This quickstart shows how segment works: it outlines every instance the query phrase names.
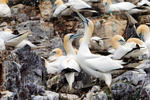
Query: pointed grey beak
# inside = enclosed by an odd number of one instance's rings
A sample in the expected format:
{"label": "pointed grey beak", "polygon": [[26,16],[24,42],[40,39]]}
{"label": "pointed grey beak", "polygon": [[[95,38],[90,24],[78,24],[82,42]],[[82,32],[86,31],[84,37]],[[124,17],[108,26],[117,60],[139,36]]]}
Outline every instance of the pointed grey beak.
{"label": "pointed grey beak", "polygon": [[78,34],[74,34],[71,39],[74,39],[82,37],[84,35],[81,33],[76,33]]}
{"label": "pointed grey beak", "polygon": [[57,52],[53,51],[49,53],[49,56],[52,56],[56,54],[56,53]]}
{"label": "pointed grey beak", "polygon": [[104,37],[100,39],[103,40],[109,39],[111,38]]}
{"label": "pointed grey beak", "polygon": [[53,5],[52,9],[53,14],[54,12],[57,7],[55,3],[54,6]]}
{"label": "pointed grey beak", "polygon": [[85,22],[86,18],[80,13],[75,9],[72,7],[72,10],[76,12],[79,17],[80,17],[83,22]]}

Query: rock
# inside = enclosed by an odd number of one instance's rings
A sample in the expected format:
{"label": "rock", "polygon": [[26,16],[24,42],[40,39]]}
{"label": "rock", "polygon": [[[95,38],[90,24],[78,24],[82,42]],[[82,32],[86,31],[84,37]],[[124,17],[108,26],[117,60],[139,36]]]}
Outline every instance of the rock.
{"label": "rock", "polygon": [[96,24],[95,29],[93,35],[95,35],[101,37],[105,37],[110,38],[110,39],[104,40],[104,48],[106,49],[110,47],[111,45],[110,41],[111,43],[111,38],[115,35],[118,34],[122,35],[123,34],[127,23],[126,20],[121,20],[113,19],[109,19],[105,20],[104,18],[104,20],[100,19],[96,20],[95,21]]}
{"label": "rock", "polygon": [[52,6],[51,2],[47,0],[48,1],[44,1],[39,4],[39,7],[42,18],[49,19],[52,15],[52,10],[51,12]]}
{"label": "rock", "polygon": [[114,79],[113,78],[113,83],[111,87],[112,87],[112,91],[114,99],[121,100],[131,99],[135,99],[141,95],[139,94],[141,91],[143,87],[143,85],[146,80],[147,75],[146,74],[144,71],[139,72],[141,73],[134,71],[129,71],[127,72],[126,72]]}
{"label": "rock", "polygon": [[77,95],[69,94],[60,94],[60,99],[63,100],[81,100]]}
{"label": "rock", "polygon": [[44,61],[38,56],[33,52],[29,51],[32,49],[30,47],[26,45],[25,47],[20,49],[16,51],[17,57],[19,61],[17,61],[21,64],[19,64],[13,61],[5,61],[4,63],[5,73],[4,71],[5,77],[5,83],[4,85],[6,90],[13,91],[15,93],[14,98],[17,98],[21,100],[30,99],[32,94],[33,95],[44,94],[45,90],[44,91],[44,87],[46,87],[46,81],[47,76],[46,69],[44,65]]}
{"label": "rock", "polygon": [[87,93],[85,98],[82,100],[108,100],[108,98],[106,94],[106,92],[105,94],[103,90],[102,92],[99,86],[93,86],[93,88]]}
{"label": "rock", "polygon": [[24,22],[28,20],[32,17],[35,17],[36,16],[38,12],[37,11],[34,7],[30,6],[26,6],[22,4],[17,4],[19,5],[16,5],[12,7],[11,8],[12,13],[12,17],[18,21],[19,22]]}
{"label": "rock", "polygon": [[138,20],[139,24],[141,24],[150,23],[150,15],[143,15],[139,17]]}
{"label": "rock", "polygon": [[34,96],[36,95],[32,95],[32,100],[59,100],[59,94],[54,92],[49,91],[45,91],[45,94],[43,96],[39,95]]}

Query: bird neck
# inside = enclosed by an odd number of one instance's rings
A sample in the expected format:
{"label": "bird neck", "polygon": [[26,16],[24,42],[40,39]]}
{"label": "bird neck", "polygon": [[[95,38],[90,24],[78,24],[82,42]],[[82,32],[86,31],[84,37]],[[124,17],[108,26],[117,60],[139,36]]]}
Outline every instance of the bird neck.
{"label": "bird neck", "polygon": [[8,0],[0,0],[0,4],[4,4],[8,3]]}
{"label": "bird neck", "polygon": [[91,28],[87,27],[86,29],[85,27],[85,31],[84,35],[83,40],[79,49],[79,51],[86,53],[91,53],[89,49],[89,46],[90,40],[92,36],[93,31],[92,30]]}
{"label": "bird neck", "polygon": [[64,38],[64,48],[68,56],[69,55],[76,55],[76,54],[71,42],[70,41],[66,41]]}
{"label": "bird neck", "polygon": [[150,40],[150,31],[149,33],[145,33],[144,38],[143,36],[144,40],[145,41],[146,41]]}
{"label": "bird neck", "polygon": [[112,45],[114,49],[116,49],[120,47],[122,45],[118,42],[113,42]]}

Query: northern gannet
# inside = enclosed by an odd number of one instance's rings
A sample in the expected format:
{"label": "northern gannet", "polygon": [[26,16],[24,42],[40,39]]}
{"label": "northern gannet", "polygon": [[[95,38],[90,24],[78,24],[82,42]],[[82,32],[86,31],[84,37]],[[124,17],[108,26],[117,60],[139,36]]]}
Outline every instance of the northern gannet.
{"label": "northern gannet", "polygon": [[115,3],[113,5],[111,0],[103,0],[103,2],[105,9],[106,13],[112,13],[118,11],[131,11],[132,9],[136,7],[137,6],[129,2],[125,2]]}
{"label": "northern gannet", "polygon": [[114,51],[112,58],[115,59],[131,58],[142,60],[146,58],[143,58],[145,55],[147,59],[149,55],[148,51],[148,49],[145,44],[145,43],[140,40],[141,39],[135,38],[129,38],[126,43],[126,41],[125,41],[123,37],[119,35],[115,35],[112,39],[112,45],[115,49],[115,53]]}
{"label": "northern gannet", "polygon": [[49,61],[45,60],[45,65],[49,74],[60,73],[64,73],[67,81],[69,85],[69,88],[72,89],[72,84],[74,81],[74,76],[75,72],[80,72],[80,68],[77,62],[76,61],[76,54],[75,50],[72,45],[72,43],[73,39],[78,38],[79,35],[80,37],[80,34],[67,34],[66,36],[65,34],[64,41],[64,48],[66,52],[67,55],[65,56],[61,54],[63,53],[59,50],[58,49],[56,50],[60,52],[59,53],[57,57],[56,56],[53,58],[56,58],[56,60],[52,62],[47,62]]}
{"label": "northern gannet", "polygon": [[99,78],[105,81],[105,82],[109,88],[110,88],[110,87],[112,80],[111,72],[114,70],[119,69],[124,67],[120,64],[122,62],[120,61],[112,60],[110,57],[106,56],[96,55],[91,53],[89,49],[89,45],[88,45],[90,42],[91,37],[94,29],[94,25],[92,21],[90,19],[84,18],[81,14],[77,12],[77,13],[83,21],[85,26],[85,31],[84,35],[83,40],[79,48],[78,54],[77,55],[77,59],[79,63],[81,68],[87,73],[97,78]]}
{"label": "northern gannet", "polygon": [[0,17],[11,17],[11,11],[7,4],[8,2],[8,0],[0,0]]}
{"label": "northern gannet", "polygon": [[139,26],[138,25],[137,31],[136,29],[137,34],[144,43],[145,41],[145,44],[147,47],[149,51],[149,55],[150,53],[150,30],[148,26],[144,24],[143,24]]}
{"label": "northern gannet", "polygon": [[55,61],[58,57],[63,56],[63,53],[61,49],[60,48],[56,48],[50,52],[50,57],[49,55],[48,61],[51,62]]}
{"label": "northern gannet", "polygon": [[[7,46],[11,46],[15,47],[24,40],[28,38],[27,37],[29,34],[29,32],[25,32],[25,33],[17,35],[8,34],[10,35],[9,39],[5,40],[5,45]],[[0,34],[1,34],[1,33],[0,32]],[[1,38],[1,37],[0,36],[0,38]],[[11,38],[10,39],[10,37],[11,37]]]}
{"label": "northern gannet", "polygon": [[0,39],[0,51],[5,50],[5,44],[3,39]]}
{"label": "northern gannet", "polygon": [[74,81],[75,74],[76,72],[80,72],[81,68],[80,70],[80,67],[78,63],[77,64],[76,53],[72,45],[72,43],[73,39],[77,38],[81,36],[81,34],[73,34],[75,35],[71,34],[67,34],[66,36],[65,34],[64,41],[64,48],[66,52],[67,56],[66,54],[66,57],[62,62],[60,66],[60,72],[65,73],[65,76],[67,81],[69,85],[70,91],[72,88],[72,84]]}
{"label": "northern gannet", "polygon": [[141,6],[146,5],[150,6],[150,1],[146,0],[142,0],[136,4],[138,5],[136,6]]}
{"label": "northern gannet", "polygon": [[75,9],[80,10],[84,8],[90,8],[92,7],[85,2],[81,0],[70,0],[66,3],[65,3],[61,0],[56,0],[55,2],[56,8],[54,12],[53,13],[53,17],[63,16],[67,16],[72,14],[73,12],[71,7],[73,7]]}
{"label": "northern gannet", "polygon": [[5,31],[0,31],[0,39],[3,39],[4,41],[6,46],[11,46],[15,47],[21,42],[26,39],[27,39],[27,37],[29,34],[29,32],[24,32],[26,33],[16,35],[14,34],[13,33],[10,29],[6,29]]}

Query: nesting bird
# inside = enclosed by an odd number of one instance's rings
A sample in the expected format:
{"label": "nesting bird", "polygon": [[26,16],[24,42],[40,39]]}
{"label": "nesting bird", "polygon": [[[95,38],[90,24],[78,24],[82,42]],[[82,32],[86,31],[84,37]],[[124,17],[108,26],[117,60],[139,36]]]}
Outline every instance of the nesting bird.
{"label": "nesting bird", "polygon": [[90,52],[89,47],[90,40],[94,29],[94,25],[92,21],[90,19],[84,18],[81,14],[77,12],[77,13],[83,21],[84,23],[85,29],[84,27],[85,31],[84,35],[83,40],[79,48],[78,54],[77,55],[77,59],[82,69],[87,73],[97,78],[101,78],[99,79],[104,80],[107,86],[110,87],[112,79],[111,72],[114,70],[119,69],[124,67],[120,64],[123,62],[119,61],[113,60],[109,57],[108,56],[104,56],[93,54]]}
{"label": "nesting bird", "polygon": [[80,10],[86,8],[90,8],[92,7],[85,2],[81,0],[70,0],[66,3],[65,3],[61,0],[56,0],[55,3],[55,7],[56,5],[55,9],[56,8],[53,13],[53,17],[66,16],[71,15],[73,13],[72,8],[73,7],[75,9]]}
{"label": "nesting bird", "polygon": [[51,62],[55,61],[58,57],[63,56],[63,53],[61,49],[60,48],[56,48],[50,52],[50,57],[49,55],[48,61]]}
{"label": "nesting bird", "polygon": [[126,41],[125,41],[123,37],[119,35],[115,35],[112,39],[112,46],[116,49],[113,55],[113,59],[117,59],[130,58],[138,59],[140,60],[148,58],[149,54],[148,52],[148,48],[146,47],[145,43],[140,40],[141,39],[135,38],[129,38],[126,43]]}
{"label": "nesting bird", "polygon": [[144,24],[143,24],[139,26],[138,25],[137,31],[136,29],[137,34],[144,43],[145,41],[145,44],[147,47],[149,51],[149,55],[150,53],[150,30],[148,26]]}
{"label": "nesting bird", "polygon": [[112,1],[110,0],[103,0],[103,2],[105,9],[106,13],[112,13],[118,11],[129,11],[136,7],[137,6],[129,2],[123,2],[112,4]]}
{"label": "nesting bird", "polygon": [[65,34],[64,41],[64,48],[66,52],[67,55],[65,56],[62,55],[62,51],[59,49],[58,48],[53,51],[56,54],[51,57],[52,59],[56,59],[55,60],[49,63],[46,60],[45,66],[47,67],[48,73],[52,73],[52,74],[56,72],[64,74],[69,85],[69,88],[72,89],[72,84],[74,81],[75,74],[76,72],[80,72],[80,68],[79,65],[76,60],[76,54],[75,50],[72,45],[72,43],[73,39],[77,38],[82,34],[67,34],[66,36]]}
{"label": "nesting bird", "polygon": [[11,17],[11,11],[7,4],[8,2],[8,0],[0,0],[0,17]]}

